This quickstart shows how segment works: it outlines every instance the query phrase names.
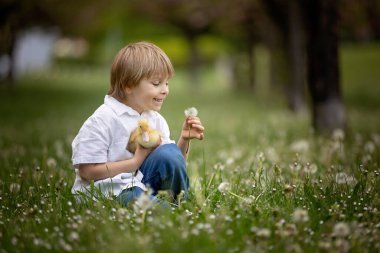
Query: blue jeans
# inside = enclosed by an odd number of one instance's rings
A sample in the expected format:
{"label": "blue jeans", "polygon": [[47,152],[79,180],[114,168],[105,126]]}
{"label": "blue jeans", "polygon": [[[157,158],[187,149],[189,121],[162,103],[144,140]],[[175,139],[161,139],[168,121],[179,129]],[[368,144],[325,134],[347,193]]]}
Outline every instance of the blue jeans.
{"label": "blue jeans", "polygon": [[[160,190],[169,190],[173,197],[174,202],[178,194],[183,190],[185,199],[187,199],[188,194],[189,180],[186,171],[186,165],[185,160],[180,150],[176,144],[166,144],[158,147],[147,157],[139,169],[144,176],[142,182],[153,190],[152,198],[153,202],[158,200],[154,197]],[[136,187],[124,190],[117,198],[120,203],[125,206],[134,199],[135,199],[144,192],[140,188]]]}

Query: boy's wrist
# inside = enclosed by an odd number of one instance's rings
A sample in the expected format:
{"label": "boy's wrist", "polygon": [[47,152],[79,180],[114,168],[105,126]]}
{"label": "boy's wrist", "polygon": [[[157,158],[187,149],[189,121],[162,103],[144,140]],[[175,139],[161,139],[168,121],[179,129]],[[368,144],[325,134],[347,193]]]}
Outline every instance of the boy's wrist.
{"label": "boy's wrist", "polygon": [[132,163],[132,166],[134,171],[138,170],[142,163],[143,163],[143,159],[141,157],[135,156],[131,159]]}
{"label": "boy's wrist", "polygon": [[191,140],[192,139],[188,138],[188,136],[184,137],[185,136],[181,136],[182,141],[186,142],[190,142]]}

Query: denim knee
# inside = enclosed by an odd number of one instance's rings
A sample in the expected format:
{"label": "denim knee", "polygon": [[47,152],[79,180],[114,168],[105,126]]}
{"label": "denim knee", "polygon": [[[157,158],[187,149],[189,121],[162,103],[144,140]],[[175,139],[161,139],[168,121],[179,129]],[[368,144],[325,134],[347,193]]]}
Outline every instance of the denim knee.
{"label": "denim knee", "polygon": [[155,194],[160,190],[172,190],[174,195],[178,195],[182,189],[187,193],[187,189],[189,184],[188,179],[186,172],[186,167],[185,160],[180,150],[176,144],[166,144],[159,147],[149,155],[140,168],[140,171],[144,174],[143,183],[144,183],[153,188]]}
{"label": "denim knee", "polygon": [[123,206],[127,206],[127,205],[135,200],[143,194],[144,194],[144,192],[141,188],[137,187],[133,187],[131,188],[125,189],[116,197],[116,201],[120,203]]}
{"label": "denim knee", "polygon": [[176,144],[166,144],[157,149],[153,154],[153,159],[157,159],[156,161],[159,165],[159,169],[161,173],[162,178],[173,176],[176,174],[181,173],[186,173],[186,164],[183,156]]}

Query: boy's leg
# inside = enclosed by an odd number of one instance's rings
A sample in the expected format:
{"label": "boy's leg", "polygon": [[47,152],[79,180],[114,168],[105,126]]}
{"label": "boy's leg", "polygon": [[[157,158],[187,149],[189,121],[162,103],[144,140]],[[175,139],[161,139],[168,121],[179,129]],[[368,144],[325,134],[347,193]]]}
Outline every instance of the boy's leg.
{"label": "boy's leg", "polygon": [[144,192],[141,188],[137,187],[133,187],[125,189],[116,197],[116,201],[118,202],[125,207],[126,206],[130,203],[137,199],[141,194],[144,194]]}
{"label": "boy's leg", "polygon": [[186,171],[186,166],[184,158],[180,150],[176,144],[166,144],[160,146],[153,151],[145,160],[141,166],[140,169],[144,176],[142,182],[153,189],[153,195],[157,194],[159,190],[171,190],[174,198],[183,190],[185,194],[185,198],[187,199],[187,195],[189,184],[189,180]]}
{"label": "boy's leg", "polygon": [[[116,201],[120,203],[121,205],[125,207],[131,203],[137,200],[141,195],[146,194],[141,188],[137,187],[132,187],[122,191],[116,198]],[[148,196],[147,194],[147,196],[150,201],[148,204],[145,199],[142,203],[139,204],[148,205],[156,205],[160,207],[165,209],[170,207],[168,203],[159,199],[154,196],[150,195]]]}

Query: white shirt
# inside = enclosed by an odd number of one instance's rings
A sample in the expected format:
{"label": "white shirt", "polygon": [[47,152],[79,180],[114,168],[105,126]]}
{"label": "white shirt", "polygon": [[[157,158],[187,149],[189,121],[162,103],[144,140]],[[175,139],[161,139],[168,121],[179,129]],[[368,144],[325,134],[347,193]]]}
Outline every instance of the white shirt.
{"label": "white shirt", "polygon": [[[86,120],[73,141],[72,146],[73,153],[72,160],[76,174],[76,178],[72,190],[73,193],[82,192],[86,194],[89,192],[90,182],[86,181],[80,177],[78,169],[79,164],[92,163],[103,163],[124,160],[132,158],[133,154],[126,149],[131,133],[135,130],[139,119],[144,118],[148,120],[150,127],[162,132],[162,141],[161,145],[175,142],[170,139],[170,133],[168,125],[166,121],[158,112],[152,111],[146,111],[141,114],[110,96],[106,95],[103,104]],[[139,170],[137,173],[121,173],[111,178],[95,181],[94,186],[100,189],[105,196],[119,195],[124,189],[137,186],[145,190],[145,185],[141,182],[143,175]]]}

